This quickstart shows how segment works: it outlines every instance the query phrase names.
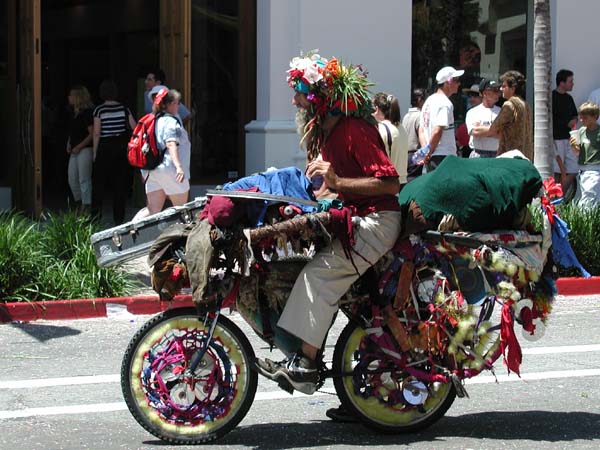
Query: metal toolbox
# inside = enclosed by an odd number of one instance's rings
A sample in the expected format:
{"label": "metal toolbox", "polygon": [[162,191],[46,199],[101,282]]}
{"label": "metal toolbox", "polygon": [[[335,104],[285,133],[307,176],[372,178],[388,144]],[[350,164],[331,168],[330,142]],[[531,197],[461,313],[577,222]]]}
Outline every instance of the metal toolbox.
{"label": "metal toolbox", "polygon": [[147,254],[153,242],[165,229],[174,224],[181,223],[189,223],[198,219],[200,213],[206,203],[206,197],[199,197],[181,206],[171,207],[159,213],[135,222],[130,222],[92,234],[91,241],[98,264],[102,267],[107,267],[128,261]]}

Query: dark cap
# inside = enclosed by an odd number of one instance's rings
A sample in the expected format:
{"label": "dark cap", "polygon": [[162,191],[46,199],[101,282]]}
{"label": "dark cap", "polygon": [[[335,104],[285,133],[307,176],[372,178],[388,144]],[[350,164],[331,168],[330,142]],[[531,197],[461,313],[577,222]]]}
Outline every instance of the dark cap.
{"label": "dark cap", "polygon": [[482,79],[479,86],[479,91],[482,93],[484,90],[494,88],[499,88],[500,86],[498,82],[494,80]]}

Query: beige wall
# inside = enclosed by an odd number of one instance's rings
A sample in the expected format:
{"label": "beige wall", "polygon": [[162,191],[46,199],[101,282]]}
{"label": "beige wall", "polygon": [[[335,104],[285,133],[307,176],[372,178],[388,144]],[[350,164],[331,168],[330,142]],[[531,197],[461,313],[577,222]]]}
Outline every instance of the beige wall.
{"label": "beige wall", "polygon": [[263,170],[269,166],[282,167],[293,165],[304,168],[305,156],[298,146],[299,138],[295,131],[294,119],[295,109],[291,104],[292,93],[285,81],[285,72],[288,68],[290,59],[304,51],[318,48],[321,55],[325,57],[334,56],[346,62],[361,64],[368,70],[370,79],[377,84],[372,89],[374,93],[381,90],[391,92],[399,97],[403,114],[408,109],[410,97],[412,0],[379,0],[374,3],[366,3],[362,0],[327,1],[319,0],[257,0],[257,119],[246,126],[246,174]]}
{"label": "beige wall", "polygon": [[600,59],[597,48],[600,38],[600,28],[598,24],[598,14],[600,10],[600,2],[596,0],[551,0],[551,12],[553,32],[552,54],[553,62],[552,78],[554,87],[554,78],[557,71],[564,68],[574,71],[575,85],[572,95],[577,106],[586,101],[590,92],[595,89],[600,88]]}

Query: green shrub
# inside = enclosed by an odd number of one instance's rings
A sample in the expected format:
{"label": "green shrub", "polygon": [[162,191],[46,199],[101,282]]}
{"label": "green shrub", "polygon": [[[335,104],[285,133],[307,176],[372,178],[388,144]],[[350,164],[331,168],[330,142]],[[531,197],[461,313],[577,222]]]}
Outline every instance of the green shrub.
{"label": "green shrub", "polygon": [[[564,205],[560,205],[558,209],[560,217],[566,221],[571,232],[569,234],[569,240],[576,256],[585,269],[593,275],[600,275],[600,207],[589,208],[583,209],[571,203]],[[560,273],[572,276],[581,276],[579,271],[568,270]]]}
{"label": "green shrub", "polygon": [[[556,209],[559,215],[567,224],[571,231],[568,236],[569,241],[573,250],[579,261],[588,272],[595,276],[600,275],[600,207],[583,209],[572,203],[558,205]],[[578,269],[574,268],[559,267],[559,276],[563,277],[568,276],[582,276]],[[541,211],[539,207],[532,207],[533,223],[536,229],[541,229]]]}
{"label": "green shrub", "polygon": [[52,261],[42,250],[39,244],[42,238],[37,226],[20,214],[1,212],[0,220],[0,301],[11,300],[24,300],[30,297],[30,292],[40,290],[40,274],[48,264]]}
{"label": "green shrub", "polygon": [[110,297],[126,295],[139,285],[132,277],[117,268],[100,268],[97,264],[89,236],[100,229],[89,218],[78,217],[72,213],[55,216],[51,215],[47,221],[39,225],[18,214],[6,213],[0,217],[0,265],[7,268],[0,275],[0,300],[32,301],[62,299]]}

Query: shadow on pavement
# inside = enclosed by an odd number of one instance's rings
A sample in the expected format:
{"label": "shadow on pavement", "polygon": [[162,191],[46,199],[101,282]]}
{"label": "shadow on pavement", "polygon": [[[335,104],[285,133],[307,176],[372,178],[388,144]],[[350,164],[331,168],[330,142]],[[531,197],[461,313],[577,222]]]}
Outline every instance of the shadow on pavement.
{"label": "shadow on pavement", "polygon": [[63,326],[29,323],[11,323],[10,325],[14,328],[20,329],[32,337],[41,342],[45,342],[54,339],[81,334],[81,331],[67,326]]}
{"label": "shadow on pavement", "polygon": [[[600,439],[600,414],[581,412],[524,411],[520,412],[505,411],[503,412],[483,412],[452,417],[445,417],[428,429],[410,434],[383,434],[355,424],[339,424],[327,420],[308,423],[272,423],[238,427],[221,439],[206,444],[210,446],[229,446],[240,445],[251,448],[265,450],[319,447],[333,445],[363,446],[390,445],[405,445],[420,442],[437,442],[441,447],[448,437],[459,437],[478,439],[486,439],[488,443],[496,441],[528,441],[563,442]],[[143,444],[154,446],[169,445],[159,440],[148,440]]]}

